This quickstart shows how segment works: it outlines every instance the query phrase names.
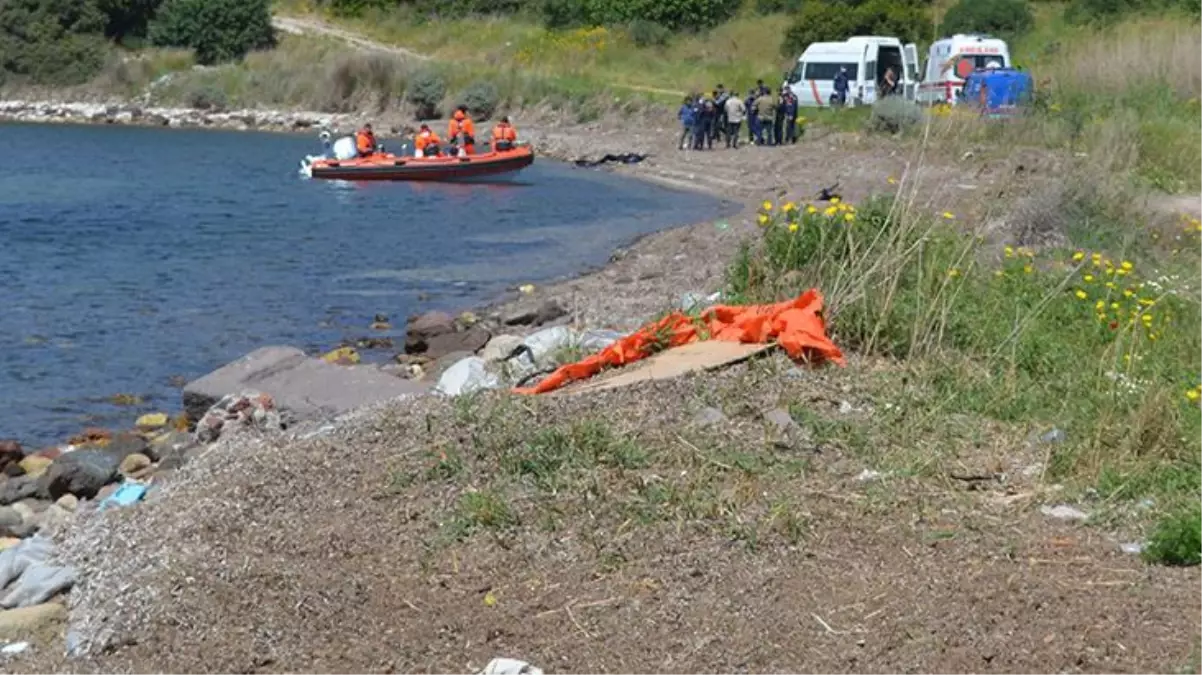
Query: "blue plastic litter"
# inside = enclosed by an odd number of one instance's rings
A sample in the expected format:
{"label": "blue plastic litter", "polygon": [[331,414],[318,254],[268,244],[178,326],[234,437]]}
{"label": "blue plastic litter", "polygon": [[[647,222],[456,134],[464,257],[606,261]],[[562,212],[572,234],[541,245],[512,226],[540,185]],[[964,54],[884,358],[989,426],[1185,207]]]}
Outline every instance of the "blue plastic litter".
{"label": "blue plastic litter", "polygon": [[99,506],[99,510],[103,511],[111,506],[116,506],[123,507],[133,505],[142,499],[146,493],[147,489],[146,485],[137,482],[129,481],[124,481],[118,489],[110,495],[102,500]]}
{"label": "blue plastic litter", "polygon": [[[1027,104],[1033,92],[1033,79],[1029,73],[1012,68],[997,68],[995,69],[981,69],[973,72],[966,78],[962,93],[963,98],[966,103],[973,106],[982,107],[985,114],[1010,112]],[[982,101],[982,90],[984,90],[984,101]]]}

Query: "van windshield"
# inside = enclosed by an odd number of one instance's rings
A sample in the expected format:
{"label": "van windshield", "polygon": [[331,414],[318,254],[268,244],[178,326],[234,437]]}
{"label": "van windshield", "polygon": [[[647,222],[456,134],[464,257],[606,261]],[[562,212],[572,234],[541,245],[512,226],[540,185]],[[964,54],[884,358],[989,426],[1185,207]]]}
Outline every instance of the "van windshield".
{"label": "van windshield", "polygon": [[841,67],[847,69],[847,76],[850,81],[857,81],[858,71],[858,64],[854,63],[839,63],[809,62],[805,64],[805,70],[804,79],[811,80],[833,80]]}
{"label": "van windshield", "polygon": [[986,68],[990,62],[996,63],[998,67],[1008,67],[1009,65],[1003,55],[999,54],[972,54],[970,55],[960,55],[955,62],[954,73],[959,79],[963,79],[976,70]]}

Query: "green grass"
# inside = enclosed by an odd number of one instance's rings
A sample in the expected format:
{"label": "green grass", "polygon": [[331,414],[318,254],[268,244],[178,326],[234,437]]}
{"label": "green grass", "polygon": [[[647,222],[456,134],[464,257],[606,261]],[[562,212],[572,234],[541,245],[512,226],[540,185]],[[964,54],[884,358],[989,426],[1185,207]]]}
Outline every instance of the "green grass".
{"label": "green grass", "polygon": [[1196,501],[1191,506],[1169,515],[1160,522],[1143,551],[1143,558],[1151,563],[1179,566],[1194,566],[1202,563],[1202,509]]}
{"label": "green grass", "polygon": [[[933,220],[906,210],[907,200],[882,198],[857,209],[851,206],[776,205],[761,214],[762,236],[738,253],[728,272],[728,290],[736,301],[763,302],[794,296],[804,288],[820,287],[827,298],[831,334],[842,348],[891,359],[907,374],[894,405],[907,414],[874,422],[894,437],[919,439],[963,416],[1016,427],[1061,428],[1068,440],[1048,448],[1047,477],[1081,487],[1094,486],[1110,501],[1153,497],[1170,510],[1198,501],[1202,429],[1197,398],[1202,362],[1198,289],[1198,224],[1184,219],[1178,226],[1190,249],[1176,254],[1138,243],[1129,224],[1119,220],[1094,221],[1094,238],[1124,243],[1114,251],[1069,246],[1038,251],[1010,245],[999,249],[950,217]],[[872,443],[846,428],[817,426],[820,433],[863,448]],[[1111,236],[1097,237],[1097,230],[1108,228]],[[1176,271],[1179,281],[1160,280]]]}

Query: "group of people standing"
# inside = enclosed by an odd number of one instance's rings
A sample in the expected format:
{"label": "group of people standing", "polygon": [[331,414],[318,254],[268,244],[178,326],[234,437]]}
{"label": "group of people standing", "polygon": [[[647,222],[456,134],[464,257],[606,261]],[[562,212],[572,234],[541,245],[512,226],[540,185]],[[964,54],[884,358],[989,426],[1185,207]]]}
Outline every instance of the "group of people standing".
{"label": "group of people standing", "polygon": [[712,149],[715,141],[723,138],[727,148],[738,148],[743,122],[747,121],[747,142],[754,145],[780,145],[796,143],[799,135],[797,123],[799,106],[796,96],[785,86],[775,93],[760,79],[744,98],[733,91],[728,92],[721,83],[709,94],[694,94],[686,97],[677,114],[683,129],[678,145],[682,149]]}

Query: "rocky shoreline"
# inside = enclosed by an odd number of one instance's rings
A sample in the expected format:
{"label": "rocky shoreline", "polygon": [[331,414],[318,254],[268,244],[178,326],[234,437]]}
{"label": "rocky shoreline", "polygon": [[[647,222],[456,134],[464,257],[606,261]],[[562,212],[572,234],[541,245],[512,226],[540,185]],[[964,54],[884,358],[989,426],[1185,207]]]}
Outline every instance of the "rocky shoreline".
{"label": "rocky shoreline", "polygon": [[25,123],[106,124],[177,128],[206,128],[245,131],[300,132],[323,128],[348,128],[355,123],[356,116],[298,111],[257,110],[253,109],[224,111],[189,108],[147,106],[126,102],[93,103],[20,100],[0,100],[0,121]]}

